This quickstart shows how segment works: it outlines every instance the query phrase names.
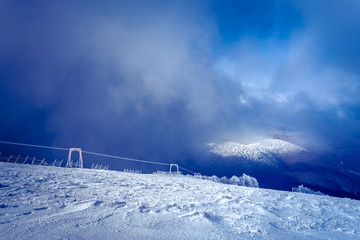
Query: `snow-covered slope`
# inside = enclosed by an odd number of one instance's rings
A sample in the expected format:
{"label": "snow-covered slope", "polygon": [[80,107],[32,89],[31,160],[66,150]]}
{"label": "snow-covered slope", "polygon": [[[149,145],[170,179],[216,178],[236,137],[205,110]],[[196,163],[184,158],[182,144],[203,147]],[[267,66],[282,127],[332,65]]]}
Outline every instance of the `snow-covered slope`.
{"label": "snow-covered slope", "polygon": [[112,171],[83,169],[72,169],[4,163],[0,163],[0,239],[205,239],[287,239],[360,239],[360,201],[330,197],[227,185],[190,177],[136,174]]}
{"label": "snow-covered slope", "polygon": [[214,153],[223,157],[237,157],[252,161],[265,163],[268,164],[272,164],[280,158],[288,162],[293,162],[303,158],[298,158],[293,156],[300,156],[308,151],[306,149],[288,142],[278,139],[267,139],[256,143],[248,144],[242,144],[235,142],[226,142],[219,144],[209,144],[210,148],[210,152]]}

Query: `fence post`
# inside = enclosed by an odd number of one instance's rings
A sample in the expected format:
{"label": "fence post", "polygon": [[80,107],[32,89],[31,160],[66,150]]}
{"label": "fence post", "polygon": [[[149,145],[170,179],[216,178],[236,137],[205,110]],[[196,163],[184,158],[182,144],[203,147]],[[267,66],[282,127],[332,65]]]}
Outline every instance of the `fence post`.
{"label": "fence post", "polygon": [[58,159],[55,159],[52,165],[53,166],[54,166],[57,160]]}
{"label": "fence post", "polygon": [[40,163],[41,166],[42,164],[45,160],[45,157]]}
{"label": "fence post", "polygon": [[36,158],[36,157],[34,157],[32,162],[31,164],[32,166],[34,162]]}
{"label": "fence post", "polygon": [[28,158],[28,157],[27,155],[23,163],[24,164],[25,164]]}
{"label": "fence post", "polygon": [[17,163],[17,162],[20,157],[20,155],[18,155],[17,160],[16,158],[15,163]]}
{"label": "fence post", "polygon": [[11,155],[7,161],[8,162],[9,162],[13,155]]}
{"label": "fence post", "polygon": [[63,159],[62,159],[59,165],[60,168],[63,161]]}

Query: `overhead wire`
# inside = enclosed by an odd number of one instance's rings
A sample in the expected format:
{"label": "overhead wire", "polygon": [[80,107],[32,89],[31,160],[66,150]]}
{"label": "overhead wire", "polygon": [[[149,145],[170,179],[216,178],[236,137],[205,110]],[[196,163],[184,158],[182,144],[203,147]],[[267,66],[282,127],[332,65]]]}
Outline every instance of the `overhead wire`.
{"label": "overhead wire", "polygon": [[143,160],[131,158],[117,156],[105,154],[93,152],[87,151],[81,151],[84,153],[100,156],[119,159],[130,161],[140,162],[145,163],[152,164],[163,165],[170,166],[170,164],[158,162]]}
{"label": "overhead wire", "polygon": [[[152,161],[143,160],[139,159],[131,158],[124,157],[112,155],[99,153],[88,151],[86,151],[82,150],[82,154],[83,153],[94,155],[111,158],[124,160],[128,161],[139,162],[143,163],[160,165],[171,166],[171,164],[158,162]],[[41,148],[52,149],[69,151],[71,149],[69,148],[58,147],[39,145],[31,144],[21,143],[6,141],[0,141],[0,143],[14,145],[24,146]],[[182,167],[179,167],[179,169],[181,169],[190,173],[196,174],[192,171]]]}
{"label": "overhead wire", "polygon": [[71,149],[69,148],[56,147],[48,146],[38,145],[30,144],[20,143],[12,142],[4,141],[0,141],[0,143],[15,145],[25,146],[32,147],[45,148],[50,149],[65,150],[67,151]]}

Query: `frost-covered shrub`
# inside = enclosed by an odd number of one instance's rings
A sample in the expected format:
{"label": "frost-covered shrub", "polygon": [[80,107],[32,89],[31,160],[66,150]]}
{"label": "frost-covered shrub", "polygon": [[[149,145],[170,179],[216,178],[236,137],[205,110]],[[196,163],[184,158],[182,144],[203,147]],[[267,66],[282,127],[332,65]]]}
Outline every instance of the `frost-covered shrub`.
{"label": "frost-covered shrub", "polygon": [[254,178],[245,174],[244,173],[241,177],[233,176],[229,179],[230,184],[232,184],[242,186],[254,187],[258,188],[259,186],[259,185],[256,178]]}
{"label": "frost-covered shrub", "polygon": [[238,177],[234,175],[229,179],[230,184],[237,185],[243,185],[239,177]]}
{"label": "frost-covered shrub", "polygon": [[225,176],[221,178],[218,178],[218,177],[214,175],[210,177],[208,176],[202,176],[202,179],[210,180],[210,181],[222,183],[227,184],[231,184],[241,186],[253,187],[258,188],[259,186],[257,179],[252,177],[245,174],[244,173],[241,177],[233,176],[229,179]]}
{"label": "frost-covered shrub", "polygon": [[298,187],[294,187],[292,188],[292,192],[300,192],[309,194],[322,195],[326,195],[318,191],[315,191],[309,188],[302,186],[304,185],[299,185]]}
{"label": "frost-covered shrub", "polygon": [[248,175],[247,176],[244,172],[241,178],[240,176],[240,183],[242,184],[241,186],[255,187],[258,188],[259,186],[257,179]]}
{"label": "frost-covered shrub", "polygon": [[214,175],[212,176],[211,176],[209,180],[210,180],[214,182],[219,182],[220,181],[219,177],[218,177]]}
{"label": "frost-covered shrub", "polygon": [[229,179],[225,176],[224,175],[221,179],[220,177],[220,182],[225,184],[229,184],[230,183]]}

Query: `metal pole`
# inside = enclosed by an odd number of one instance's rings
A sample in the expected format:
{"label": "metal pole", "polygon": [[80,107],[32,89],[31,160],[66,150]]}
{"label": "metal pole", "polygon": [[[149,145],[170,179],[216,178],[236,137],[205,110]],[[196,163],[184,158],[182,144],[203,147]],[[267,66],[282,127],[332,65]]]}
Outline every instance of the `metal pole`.
{"label": "metal pole", "polygon": [[83,161],[81,148],[78,149],[79,153],[79,168],[83,168]]}
{"label": "metal pole", "polygon": [[52,165],[53,166],[54,166],[57,160],[56,158]]}
{"label": "metal pole", "polygon": [[25,164],[28,158],[28,157],[27,155],[23,163],[24,164]]}
{"label": "metal pole", "polygon": [[63,159],[62,159],[59,165],[60,168],[63,161]]}
{"label": "metal pole", "polygon": [[36,157],[34,157],[32,162],[31,164],[32,166],[34,162],[36,158]]}
{"label": "metal pole", "polygon": [[17,163],[17,162],[20,157],[20,155],[18,155],[17,160],[16,158],[15,163]]}
{"label": "metal pole", "polygon": [[71,154],[73,150],[74,149],[70,148],[68,156],[68,161],[67,159],[66,167],[67,167],[71,168],[72,166]]}
{"label": "metal pole", "polygon": [[45,160],[45,157],[40,163],[41,166],[42,164]]}
{"label": "metal pole", "polygon": [[9,162],[13,155],[11,155],[7,161],[8,162]]}

